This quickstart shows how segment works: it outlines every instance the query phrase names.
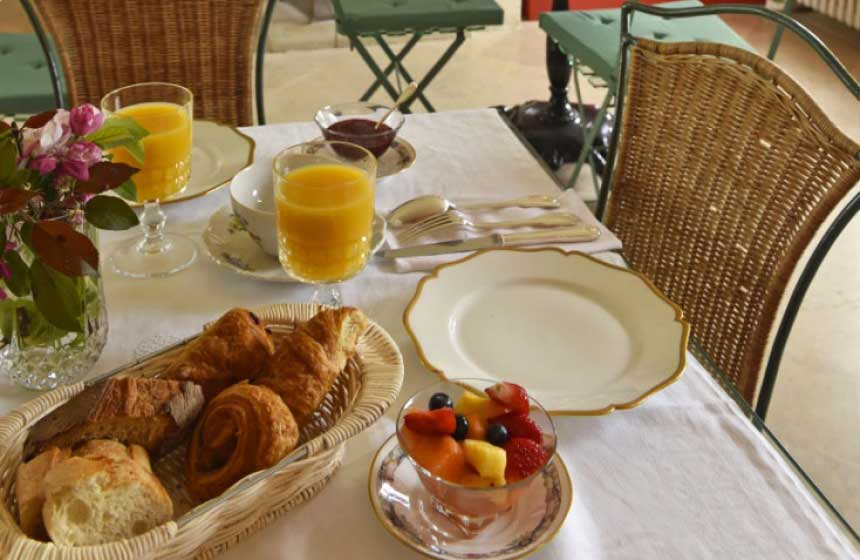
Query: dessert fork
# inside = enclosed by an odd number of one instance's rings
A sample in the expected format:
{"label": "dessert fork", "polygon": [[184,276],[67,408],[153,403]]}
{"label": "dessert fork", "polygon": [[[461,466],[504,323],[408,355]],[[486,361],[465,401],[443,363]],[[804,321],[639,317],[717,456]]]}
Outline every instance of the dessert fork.
{"label": "dessert fork", "polygon": [[556,227],[576,225],[580,223],[580,219],[575,214],[564,212],[555,212],[529,218],[499,221],[481,222],[471,220],[461,213],[450,209],[447,213],[428,218],[417,223],[402,232],[398,237],[399,242],[407,243],[427,234],[458,228],[465,228],[483,230],[506,229],[525,227]]}

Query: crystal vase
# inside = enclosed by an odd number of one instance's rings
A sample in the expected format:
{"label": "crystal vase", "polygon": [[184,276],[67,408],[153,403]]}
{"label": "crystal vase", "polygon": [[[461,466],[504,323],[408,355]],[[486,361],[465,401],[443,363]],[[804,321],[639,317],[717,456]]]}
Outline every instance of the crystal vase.
{"label": "crystal vase", "polygon": [[[99,357],[107,340],[108,322],[101,276],[63,277],[75,287],[75,293],[66,303],[71,302],[80,309],[79,331],[64,330],[50,323],[34,304],[32,293],[16,298],[11,292],[6,300],[0,301],[0,326],[2,333],[0,344],[0,375],[4,375],[23,387],[35,390],[47,390],[79,381],[88,373]],[[97,229],[87,224],[77,227],[97,245]],[[17,250],[24,261],[29,267],[33,256],[25,246]]]}

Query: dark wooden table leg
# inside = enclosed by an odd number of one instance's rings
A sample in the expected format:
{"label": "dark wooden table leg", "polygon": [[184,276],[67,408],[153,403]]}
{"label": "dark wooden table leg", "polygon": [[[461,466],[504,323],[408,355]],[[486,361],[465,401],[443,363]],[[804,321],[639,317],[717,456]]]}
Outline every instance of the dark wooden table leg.
{"label": "dark wooden table leg", "polygon": [[[582,126],[589,127],[597,113],[597,107],[589,104],[582,107],[576,107],[569,101],[568,91],[572,70],[572,64],[554,41],[548,35],[546,43],[546,62],[551,96],[549,101],[530,101],[505,109],[506,113],[512,122],[552,169],[557,169],[566,162],[575,162],[582,147],[583,131]],[[567,10],[567,0],[553,0],[553,11]],[[598,138],[597,144],[601,144],[601,138]]]}

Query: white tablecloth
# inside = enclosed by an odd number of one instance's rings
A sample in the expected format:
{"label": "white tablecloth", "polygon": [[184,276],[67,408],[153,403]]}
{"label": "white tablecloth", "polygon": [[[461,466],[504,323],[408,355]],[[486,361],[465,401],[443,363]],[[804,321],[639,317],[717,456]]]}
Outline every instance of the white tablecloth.
{"label": "white tablecloth", "polygon": [[[599,417],[557,417],[561,453],[571,473],[576,498],[566,522],[554,541],[534,557],[543,559],[756,558],[800,559],[849,558],[857,554],[769,443],[747,421],[736,406],[692,358],[681,380],[634,409]],[[379,423],[349,442],[343,468],[317,497],[225,554],[224,559],[363,559],[420,558],[385,532],[374,517],[367,499],[368,467],[375,450],[393,431],[393,418],[404,397],[437,379],[423,369],[401,322],[402,311],[422,274],[397,274],[370,267],[359,277],[344,284],[344,302],[360,307],[391,333],[403,352],[406,374],[401,399]],[[418,161],[410,171],[379,186],[377,203],[384,208],[414,195],[433,192],[451,195],[511,195],[549,191],[554,184],[492,110],[410,116],[402,132],[418,149]],[[303,286],[270,284],[243,279],[210,263],[202,253],[194,267],[170,278],[142,281],[123,279],[105,270],[106,293],[110,312],[110,340],[96,368],[100,372],[131,360],[140,344],[149,345],[160,337],[186,337],[230,307],[308,300],[312,289]],[[168,208],[169,229],[199,236],[210,214],[229,200],[224,191]],[[283,147],[315,136],[313,125],[299,124],[248,129],[258,142],[258,157],[272,154]],[[0,411],[7,411],[33,394],[0,384]],[[130,233],[104,235],[103,255]]]}

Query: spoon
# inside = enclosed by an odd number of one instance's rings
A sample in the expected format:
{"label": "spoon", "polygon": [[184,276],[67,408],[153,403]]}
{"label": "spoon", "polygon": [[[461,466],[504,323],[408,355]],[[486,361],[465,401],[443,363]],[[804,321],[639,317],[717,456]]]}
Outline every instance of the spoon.
{"label": "spoon", "polygon": [[453,209],[463,211],[491,210],[495,209],[516,207],[523,208],[536,208],[553,209],[561,207],[558,198],[548,195],[528,195],[518,198],[508,200],[455,205],[452,201],[437,195],[424,195],[406,201],[390,211],[387,217],[387,222],[391,225],[396,227],[416,222],[434,215],[441,214]]}
{"label": "spoon", "polygon": [[403,90],[392,106],[376,124],[374,130],[378,129],[383,122],[403,103],[413,96],[417,90],[417,82],[412,82]]}

